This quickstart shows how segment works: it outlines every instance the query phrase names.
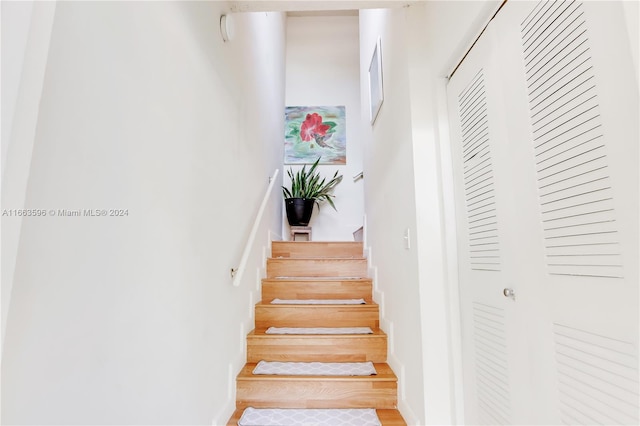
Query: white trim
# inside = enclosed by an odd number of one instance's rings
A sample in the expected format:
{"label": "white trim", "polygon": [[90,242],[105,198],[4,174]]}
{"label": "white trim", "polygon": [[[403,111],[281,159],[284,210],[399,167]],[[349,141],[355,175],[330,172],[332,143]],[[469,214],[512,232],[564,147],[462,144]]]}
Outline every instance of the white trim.
{"label": "white trim", "polygon": [[[406,400],[406,392],[405,388],[406,380],[406,369],[404,365],[396,355],[394,351],[395,343],[395,332],[394,323],[385,316],[385,293],[379,289],[378,280],[377,267],[372,265],[372,248],[364,246],[364,255],[367,259],[369,276],[372,280],[373,284],[373,298],[379,306],[380,323],[380,327],[387,335],[387,362],[398,378],[398,409],[408,425],[418,425],[419,421],[417,417]],[[366,215],[364,218],[365,239],[366,241]]]}
{"label": "white trim", "polygon": [[248,330],[254,329],[255,319],[255,306],[256,300],[261,300],[261,288],[262,278],[266,276],[266,260],[271,254],[271,242],[281,240],[281,236],[269,229],[266,234],[267,238],[262,248],[262,259],[260,267],[256,268],[256,287],[249,292],[249,302],[247,316],[245,321],[240,323],[239,334],[241,351],[235,356],[233,361],[228,366],[228,388],[227,399],[219,412],[213,417],[212,426],[225,426],[235,411],[236,409],[236,377],[242,369],[246,363],[247,355],[247,338]]}
{"label": "white trim", "polygon": [[451,350],[451,371],[453,410],[452,415],[455,424],[464,424],[465,420],[464,411],[464,400],[462,368],[462,332],[460,318],[460,304],[457,247],[456,212],[455,206],[453,168],[449,129],[449,123],[447,107],[447,78],[440,78],[436,84],[436,112],[439,120],[438,125],[438,132],[440,185],[442,205],[442,213],[444,233],[443,249],[445,256],[446,289],[448,306],[449,343]]}
{"label": "white trim", "polygon": [[368,230],[367,227],[367,217],[366,213],[363,217],[363,242],[362,240],[363,246],[363,254],[366,254],[365,251],[367,247],[368,240],[367,235]]}
{"label": "white trim", "polygon": [[445,302],[447,306],[447,322],[449,338],[452,411],[452,424],[465,424],[464,384],[462,358],[462,331],[460,318],[461,312],[459,289],[457,237],[452,155],[449,129],[450,131],[447,102],[447,85],[450,77],[462,63],[465,57],[482,34],[503,5],[503,1],[491,1],[486,4],[477,21],[477,30],[469,35],[466,42],[461,46],[460,54],[450,65],[446,77],[438,78],[435,84],[436,93],[437,139],[439,158],[437,159],[440,184],[441,214],[444,237],[442,250],[445,263],[444,267],[445,279]]}
{"label": "white trim", "polygon": [[488,2],[484,8],[485,13],[481,13],[480,16],[487,16],[480,21],[479,28],[464,46],[464,50],[462,52],[451,65],[447,74],[447,79],[451,78],[457,69],[462,63],[467,55],[490,23],[496,15],[503,5],[503,1],[497,1],[493,0]]}

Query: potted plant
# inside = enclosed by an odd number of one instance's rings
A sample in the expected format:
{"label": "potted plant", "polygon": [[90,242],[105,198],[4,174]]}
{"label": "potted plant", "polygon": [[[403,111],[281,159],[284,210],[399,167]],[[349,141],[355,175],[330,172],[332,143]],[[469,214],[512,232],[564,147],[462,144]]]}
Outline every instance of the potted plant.
{"label": "potted plant", "polygon": [[312,166],[307,170],[306,164],[294,174],[291,168],[287,172],[291,182],[291,188],[282,187],[285,200],[285,204],[287,217],[290,226],[308,226],[313,210],[314,204],[318,204],[319,208],[321,202],[327,202],[337,211],[334,203],[332,199],[332,193],[334,189],[342,180],[343,176],[336,171],[331,180],[327,181],[326,178],[321,178],[320,174],[316,170],[321,158],[318,158]]}

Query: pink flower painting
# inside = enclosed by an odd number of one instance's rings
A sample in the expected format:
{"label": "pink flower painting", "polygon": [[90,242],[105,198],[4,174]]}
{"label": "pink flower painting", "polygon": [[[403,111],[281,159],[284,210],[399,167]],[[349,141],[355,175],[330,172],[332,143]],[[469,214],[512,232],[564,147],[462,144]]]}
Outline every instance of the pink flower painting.
{"label": "pink flower painting", "polygon": [[322,123],[322,117],[317,113],[312,113],[307,115],[305,120],[300,127],[300,136],[303,141],[308,141],[315,140],[320,146],[327,147],[328,145],[324,143],[324,139],[326,138],[328,129],[330,131],[331,126]]}
{"label": "pink flower painting", "polygon": [[320,164],[346,164],[346,139],[345,106],[335,107],[287,107],[285,111],[285,164],[310,164],[320,157]]}

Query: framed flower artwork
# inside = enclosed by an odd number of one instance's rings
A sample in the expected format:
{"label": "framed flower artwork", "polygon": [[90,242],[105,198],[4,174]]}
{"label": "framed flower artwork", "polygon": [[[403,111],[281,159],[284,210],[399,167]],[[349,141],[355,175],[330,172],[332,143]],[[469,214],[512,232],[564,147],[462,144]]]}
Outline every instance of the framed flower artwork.
{"label": "framed flower artwork", "polygon": [[342,165],[346,164],[346,110],[344,106],[319,106],[315,107],[303,106],[287,106],[285,110],[285,131],[284,164],[312,164],[320,157],[320,164],[333,164]]}

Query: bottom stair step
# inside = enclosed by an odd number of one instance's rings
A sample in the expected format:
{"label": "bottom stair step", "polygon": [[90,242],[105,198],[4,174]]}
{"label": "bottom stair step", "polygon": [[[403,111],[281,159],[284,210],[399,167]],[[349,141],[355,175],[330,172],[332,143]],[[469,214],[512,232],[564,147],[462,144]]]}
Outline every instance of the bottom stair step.
{"label": "bottom stair step", "polygon": [[[406,426],[406,423],[402,417],[398,410],[388,409],[379,409],[375,411],[380,425],[385,426]],[[282,421],[272,422],[275,424],[264,424],[260,426],[289,426],[312,425],[343,426],[352,425],[363,426],[367,423],[360,422],[352,423],[341,423],[339,424],[335,422],[330,423],[310,422],[308,418],[301,421],[296,420],[292,422],[286,422]],[[227,426],[236,426],[244,413],[244,409],[237,409],[229,420]]]}

